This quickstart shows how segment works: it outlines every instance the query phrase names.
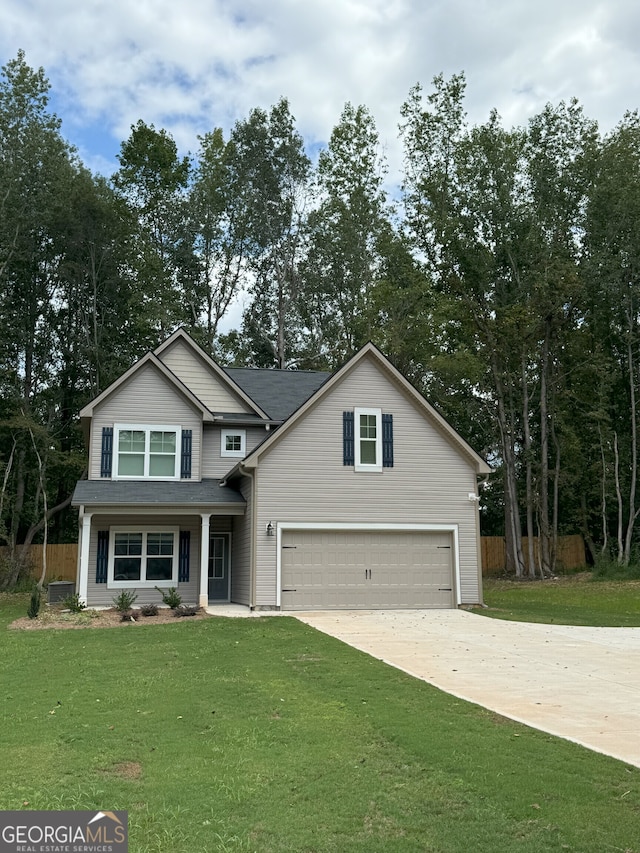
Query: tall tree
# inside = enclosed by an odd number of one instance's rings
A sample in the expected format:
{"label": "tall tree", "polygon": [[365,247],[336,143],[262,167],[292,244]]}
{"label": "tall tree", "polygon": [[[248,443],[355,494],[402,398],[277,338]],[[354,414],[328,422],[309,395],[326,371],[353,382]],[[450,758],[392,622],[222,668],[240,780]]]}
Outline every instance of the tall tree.
{"label": "tall tree", "polygon": [[131,130],[131,135],[122,145],[118,157],[120,168],[113,177],[114,187],[138,218],[139,228],[136,238],[137,255],[135,273],[138,284],[141,313],[151,318],[158,338],[165,335],[177,325],[189,321],[194,313],[189,291],[185,298],[184,283],[190,279],[192,260],[186,232],[186,194],[190,173],[189,157],[179,157],[175,142],[168,132],[156,129],[140,120]]}
{"label": "tall tree", "polygon": [[248,286],[248,259],[252,257],[250,220],[241,191],[239,197],[232,187],[232,175],[237,176],[234,168],[230,167],[236,153],[234,147],[224,141],[222,130],[218,128],[201,137],[188,199],[188,216],[194,265],[192,311],[194,323],[202,327],[203,342],[210,352],[214,349],[219,324],[234,298]]}
{"label": "tall tree", "polygon": [[302,272],[305,286],[301,292],[301,314],[310,337],[309,346],[312,352],[333,368],[342,363],[371,337],[371,294],[373,285],[381,273],[383,248],[390,247],[389,236],[391,229],[383,184],[386,168],[380,153],[378,136],[374,120],[367,108],[347,103],[325,149],[319,155],[317,173],[319,206],[308,215],[308,246]]}
{"label": "tall tree", "polygon": [[525,571],[518,497],[517,424],[520,402],[514,395],[517,385],[513,378],[520,371],[518,354],[523,330],[527,326],[526,307],[522,308],[522,280],[519,247],[511,237],[524,217],[520,208],[518,175],[524,140],[521,132],[504,132],[495,112],[485,126],[468,131],[463,104],[465,81],[462,74],[445,81],[442,75],[434,80],[434,90],[424,106],[421,87],[415,86],[402,110],[406,157],[405,201],[407,217],[419,250],[426,256],[440,291],[454,299],[466,327],[473,331],[472,347],[481,352],[488,367],[488,387],[479,389],[481,394],[490,394],[494,404],[504,488],[505,528],[509,562],[518,575]]}
{"label": "tall tree", "polygon": [[255,108],[246,120],[237,122],[231,133],[228,160],[230,191],[233,197],[234,230],[242,237],[251,274],[250,301],[245,313],[243,332],[245,337],[246,357],[252,362],[262,353],[259,363],[282,368],[295,363],[299,347],[299,322],[297,306],[302,229],[307,205],[310,162],[287,101],[284,97],[268,112]]}
{"label": "tall tree", "polygon": [[604,141],[587,210],[586,238],[587,252],[583,267],[586,283],[586,293],[583,335],[589,340],[588,382],[580,399],[581,410],[590,413],[591,431],[581,434],[583,454],[589,453],[590,446],[599,448],[592,470],[599,471],[599,511],[594,514],[602,519],[602,540],[605,553],[610,549],[620,563],[629,564],[637,536],[636,529],[640,508],[638,504],[638,348],[640,344],[640,119],[637,113],[629,113]]}
{"label": "tall tree", "polygon": [[[0,285],[3,297],[0,301],[0,418],[0,455],[2,466],[2,535],[15,557],[18,543],[30,541],[49,519],[68,504],[68,495],[61,504],[47,505],[43,492],[55,477],[52,461],[57,451],[55,385],[57,364],[54,313],[60,295],[58,284],[60,257],[54,238],[55,226],[78,170],[74,154],[61,137],[59,120],[48,111],[49,84],[42,69],[34,71],[27,65],[22,51],[2,69],[0,80]],[[7,581],[11,583],[22,562],[17,559]]]}

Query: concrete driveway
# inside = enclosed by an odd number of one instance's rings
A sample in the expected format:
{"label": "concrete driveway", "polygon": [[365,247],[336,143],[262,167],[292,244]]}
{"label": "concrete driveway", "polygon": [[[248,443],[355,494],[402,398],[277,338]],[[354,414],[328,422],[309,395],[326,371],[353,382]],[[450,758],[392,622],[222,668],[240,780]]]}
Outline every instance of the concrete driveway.
{"label": "concrete driveway", "polygon": [[640,767],[640,628],[598,628],[507,622],[457,610],[426,610],[418,611],[352,611],[289,613],[307,624],[447,692],[483,706],[505,716]]}

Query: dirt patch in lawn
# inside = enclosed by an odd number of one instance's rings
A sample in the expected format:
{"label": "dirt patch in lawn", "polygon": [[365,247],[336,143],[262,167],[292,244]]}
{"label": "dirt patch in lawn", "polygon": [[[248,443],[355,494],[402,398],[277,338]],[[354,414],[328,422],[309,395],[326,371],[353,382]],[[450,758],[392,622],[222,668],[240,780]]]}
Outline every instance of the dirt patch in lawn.
{"label": "dirt patch in lawn", "polygon": [[101,628],[114,627],[129,628],[144,625],[162,624],[198,620],[209,617],[204,609],[198,609],[195,615],[178,617],[173,610],[166,608],[160,608],[156,616],[144,616],[134,609],[130,618],[122,621],[122,614],[114,609],[96,610],[87,610],[77,613],[47,607],[43,609],[36,619],[30,619],[25,616],[14,621],[9,628],[20,630],[63,629]]}
{"label": "dirt patch in lawn", "polygon": [[142,772],[142,767],[138,762],[128,761],[120,762],[107,769],[100,770],[100,772],[106,775],[115,776],[125,779],[132,780],[136,780],[140,779]]}

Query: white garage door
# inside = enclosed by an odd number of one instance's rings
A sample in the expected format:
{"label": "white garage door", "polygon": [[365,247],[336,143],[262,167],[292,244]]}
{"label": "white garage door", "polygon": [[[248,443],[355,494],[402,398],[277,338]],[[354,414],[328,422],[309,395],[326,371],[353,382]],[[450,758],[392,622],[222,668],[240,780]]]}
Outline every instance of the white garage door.
{"label": "white garage door", "polygon": [[284,610],[309,609],[449,608],[454,606],[454,585],[452,537],[450,532],[416,531],[379,532],[365,531],[322,531],[284,530],[282,536],[282,553],[281,568],[282,584],[281,605]]}

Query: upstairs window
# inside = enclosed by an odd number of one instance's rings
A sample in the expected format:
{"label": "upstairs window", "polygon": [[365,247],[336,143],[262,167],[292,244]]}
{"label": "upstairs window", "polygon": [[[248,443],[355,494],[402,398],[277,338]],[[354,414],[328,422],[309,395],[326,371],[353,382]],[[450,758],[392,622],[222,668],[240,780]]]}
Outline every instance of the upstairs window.
{"label": "upstairs window", "polygon": [[169,426],[115,425],[115,444],[116,465],[115,478],[148,479],[178,479],[180,475],[180,427]]}
{"label": "upstairs window", "polygon": [[355,471],[382,471],[382,413],[380,409],[360,409],[356,408],[354,412],[355,428]]}
{"label": "upstairs window", "polygon": [[381,472],[383,468],[394,468],[394,458],[393,415],[389,413],[382,413],[380,409],[358,408],[348,411],[343,411],[343,466],[353,466],[355,471],[366,472]]}
{"label": "upstairs window", "polygon": [[243,458],[246,454],[246,430],[241,430],[222,429],[221,432],[221,457],[232,457]]}

